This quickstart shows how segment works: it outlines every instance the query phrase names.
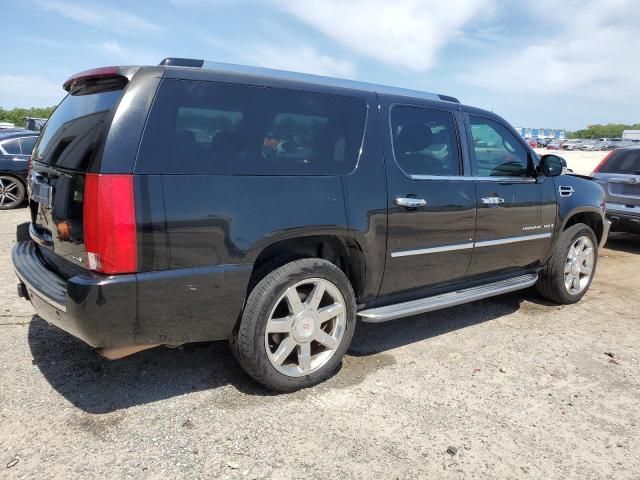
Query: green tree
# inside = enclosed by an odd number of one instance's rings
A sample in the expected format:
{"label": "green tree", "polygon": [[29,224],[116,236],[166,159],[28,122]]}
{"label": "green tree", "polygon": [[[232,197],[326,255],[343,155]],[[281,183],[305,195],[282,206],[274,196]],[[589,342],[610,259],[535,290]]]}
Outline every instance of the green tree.
{"label": "green tree", "polygon": [[614,138],[621,137],[624,130],[640,130],[640,123],[634,124],[608,124],[604,125],[600,124],[589,125],[584,129],[573,132],[567,132],[567,138],[595,139],[593,138]]}
{"label": "green tree", "polygon": [[25,124],[25,117],[49,118],[56,107],[50,107],[39,108],[37,107],[27,108],[15,108],[11,110],[6,110],[0,106],[0,122],[10,122],[19,127],[23,127]]}

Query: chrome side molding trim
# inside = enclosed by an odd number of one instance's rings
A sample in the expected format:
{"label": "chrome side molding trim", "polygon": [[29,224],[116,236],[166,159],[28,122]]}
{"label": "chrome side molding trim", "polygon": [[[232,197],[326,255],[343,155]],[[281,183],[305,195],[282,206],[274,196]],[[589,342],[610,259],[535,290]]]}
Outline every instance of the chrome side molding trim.
{"label": "chrome side molding trim", "polygon": [[437,247],[421,249],[394,252],[390,253],[392,258],[400,257],[418,255],[436,253],[452,251],[468,249],[472,249],[474,245],[471,241],[470,243],[459,244]]}
{"label": "chrome side molding trim", "polygon": [[473,242],[436,247],[421,249],[409,250],[393,252],[390,254],[392,258],[416,255],[436,253],[468,249],[476,247],[483,247],[500,245],[527,241],[538,240],[546,238],[550,238],[553,234],[550,232],[547,233],[539,234],[515,237],[477,242]]}
{"label": "chrome side molding trim", "polygon": [[374,323],[382,322],[404,317],[420,314],[466,303],[526,288],[534,285],[538,279],[538,275],[534,273],[519,276],[497,282],[416,300],[361,311],[357,313],[363,322]]}
{"label": "chrome side molding trim", "polygon": [[523,236],[492,240],[485,241],[475,242],[475,247],[483,247],[501,245],[520,242],[527,241],[538,240],[552,237],[552,232],[547,233],[539,234]]}
{"label": "chrome side molding trim", "polygon": [[427,180],[450,181],[479,181],[488,182],[511,183],[536,183],[536,179],[532,177],[486,177],[462,175],[458,176],[453,176],[449,175],[445,176],[428,175],[414,174],[408,176],[414,180]]}

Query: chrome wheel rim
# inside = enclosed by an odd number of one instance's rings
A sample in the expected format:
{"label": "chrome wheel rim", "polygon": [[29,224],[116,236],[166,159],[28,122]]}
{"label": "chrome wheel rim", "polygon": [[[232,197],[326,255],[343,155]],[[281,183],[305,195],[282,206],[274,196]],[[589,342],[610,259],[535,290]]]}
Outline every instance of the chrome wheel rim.
{"label": "chrome wheel rim", "polygon": [[271,364],[278,372],[290,377],[299,377],[311,374],[326,365],[334,355],[341,343],[346,327],[346,311],[344,298],[337,286],[325,279],[311,278],[297,283],[288,288],[276,302],[270,313],[265,330],[264,339],[267,355]]}
{"label": "chrome wheel rim", "polygon": [[570,248],[568,253],[564,271],[564,281],[567,292],[572,295],[577,295],[586,289],[592,276],[595,259],[595,249],[592,240],[587,236],[581,236],[574,241]]}
{"label": "chrome wheel rim", "polygon": [[10,207],[16,205],[22,201],[20,194],[20,186],[18,183],[18,181],[10,177],[4,176],[0,176],[0,207]]}

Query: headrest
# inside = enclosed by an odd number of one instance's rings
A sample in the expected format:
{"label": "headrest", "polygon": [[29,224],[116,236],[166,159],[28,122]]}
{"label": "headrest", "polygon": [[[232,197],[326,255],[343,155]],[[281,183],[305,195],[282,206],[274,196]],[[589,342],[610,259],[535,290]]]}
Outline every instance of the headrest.
{"label": "headrest", "polygon": [[427,125],[419,123],[409,123],[403,126],[396,140],[396,148],[398,152],[403,153],[420,151],[432,145],[432,131]]}

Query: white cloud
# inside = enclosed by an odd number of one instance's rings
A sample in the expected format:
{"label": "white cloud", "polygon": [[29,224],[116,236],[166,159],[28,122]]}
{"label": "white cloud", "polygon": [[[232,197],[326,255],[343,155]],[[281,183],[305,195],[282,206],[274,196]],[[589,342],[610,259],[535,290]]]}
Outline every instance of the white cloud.
{"label": "white cloud", "polygon": [[[540,95],[554,94],[582,96],[622,102],[633,101],[638,105],[638,86],[640,82],[640,63],[637,56],[640,51],[640,36],[637,29],[640,24],[640,4],[635,0],[593,0],[589,2],[569,0],[559,5],[551,0],[538,0],[536,11],[544,12],[545,34],[543,38],[532,41],[523,48],[495,54],[475,64],[470,65],[469,70],[459,77],[461,81],[491,90],[509,92],[535,91]],[[546,14],[553,9],[554,15]]]}
{"label": "white cloud", "polygon": [[94,48],[101,50],[106,53],[112,55],[121,57],[127,55],[127,51],[117,42],[113,41],[105,41],[94,45]]}
{"label": "white cloud", "polygon": [[42,0],[38,3],[45,10],[59,14],[73,20],[95,28],[111,32],[128,33],[149,32],[165,30],[162,27],[136,15],[130,13],[119,9],[92,4],[81,4],[73,3],[63,0]]}
{"label": "white cloud", "polygon": [[306,46],[290,46],[260,45],[248,51],[248,59],[257,66],[321,75],[330,76],[345,77],[350,78],[354,76],[355,70],[353,64],[344,60],[340,60],[328,55],[319,52],[313,48]]}
{"label": "white cloud", "polygon": [[45,78],[34,76],[10,75],[0,75],[0,107],[7,109],[18,107],[41,107],[57,105],[66,94],[62,88],[63,79],[57,82]]}
{"label": "white cloud", "polygon": [[98,43],[89,45],[89,47],[103,54],[106,62],[115,62],[120,64],[143,65],[153,65],[158,63],[163,57],[154,51],[142,48],[124,46],[116,41],[103,41]]}
{"label": "white cloud", "polygon": [[353,0],[346,2],[339,0],[308,1],[290,0],[271,0],[279,7],[344,46],[358,53],[383,62],[417,71],[424,71],[434,66],[438,52],[450,42],[459,37],[463,28],[473,20],[493,12],[494,0]]}

